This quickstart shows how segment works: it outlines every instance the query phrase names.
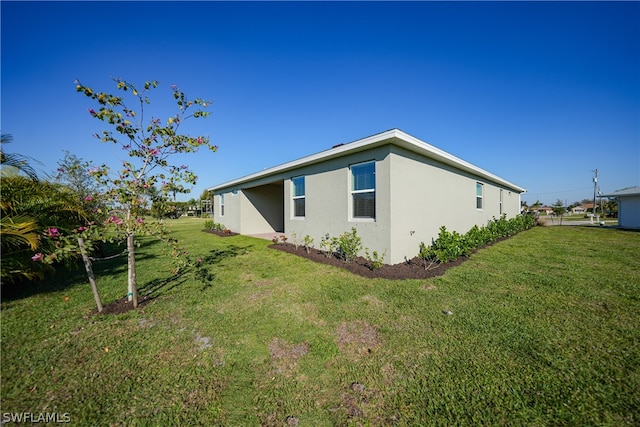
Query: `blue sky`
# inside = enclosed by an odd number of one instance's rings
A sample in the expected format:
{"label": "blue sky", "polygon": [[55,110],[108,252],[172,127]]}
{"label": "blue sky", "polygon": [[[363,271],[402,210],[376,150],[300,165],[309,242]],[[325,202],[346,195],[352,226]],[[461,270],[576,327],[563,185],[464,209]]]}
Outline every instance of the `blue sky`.
{"label": "blue sky", "polygon": [[527,189],[523,201],[553,203],[558,199],[569,203],[593,196],[592,171],[597,168],[602,193],[640,184],[640,2],[15,2],[1,1],[1,130],[15,139],[5,150],[40,160],[39,171],[52,172],[66,150],[86,160],[117,165],[123,153],[91,137],[105,129],[103,123],[91,118],[86,109],[94,106],[75,91],[74,79],[97,89],[113,91],[112,76],[141,84],[147,80],[158,80],[162,88],[153,92],[153,106],[169,105],[171,84],[176,84],[190,96],[213,100],[211,118],[190,124],[189,132],[207,134],[220,149],[215,153],[201,151],[185,160],[200,178],[196,187],[183,200],[200,195],[207,187],[395,127]]}

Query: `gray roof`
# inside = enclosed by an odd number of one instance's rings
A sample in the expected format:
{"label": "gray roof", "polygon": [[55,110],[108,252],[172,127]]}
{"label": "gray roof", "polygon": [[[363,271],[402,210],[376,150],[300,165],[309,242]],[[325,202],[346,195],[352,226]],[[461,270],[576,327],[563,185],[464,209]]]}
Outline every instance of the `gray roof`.
{"label": "gray roof", "polygon": [[633,186],[635,187],[631,187],[620,190],[618,190],[612,193],[603,195],[603,197],[616,197],[635,196],[640,195],[640,186]]}
{"label": "gray roof", "polygon": [[368,149],[385,144],[394,144],[462,170],[496,183],[500,184],[519,193],[526,192],[526,190],[489,172],[441,150],[398,129],[393,129],[349,143],[336,145],[331,149],[239,178],[208,188],[208,191],[216,192],[227,187],[244,184],[265,177],[311,164],[342,156],[351,153]]}

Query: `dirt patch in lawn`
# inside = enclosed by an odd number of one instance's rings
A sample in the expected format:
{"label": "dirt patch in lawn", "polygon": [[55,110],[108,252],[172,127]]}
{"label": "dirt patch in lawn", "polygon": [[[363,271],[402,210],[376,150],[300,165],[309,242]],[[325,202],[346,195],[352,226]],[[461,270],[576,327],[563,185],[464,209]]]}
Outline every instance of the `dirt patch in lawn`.
{"label": "dirt patch in lawn", "polygon": [[381,344],[378,338],[377,328],[365,321],[354,321],[350,322],[344,322],[337,327],[336,334],[337,338],[336,341],[340,350],[352,358],[357,358],[368,355]]}
{"label": "dirt patch in lawn", "polygon": [[310,349],[310,345],[306,342],[302,342],[298,344],[291,344],[284,340],[276,337],[270,342],[268,347],[271,356],[275,371],[278,374],[288,374],[292,372],[297,368],[298,360],[307,354]]}
{"label": "dirt patch in lawn", "polygon": [[385,265],[377,269],[370,268],[368,261],[362,257],[358,257],[352,262],[347,262],[335,256],[326,256],[325,252],[312,248],[308,253],[301,245],[296,248],[293,244],[287,243],[273,244],[268,247],[289,253],[323,264],[335,266],[368,278],[401,279],[423,279],[442,275],[449,268],[462,264],[467,258],[462,256],[451,262],[433,265],[427,271],[424,267],[424,263],[420,259],[416,257],[405,262],[393,265]]}

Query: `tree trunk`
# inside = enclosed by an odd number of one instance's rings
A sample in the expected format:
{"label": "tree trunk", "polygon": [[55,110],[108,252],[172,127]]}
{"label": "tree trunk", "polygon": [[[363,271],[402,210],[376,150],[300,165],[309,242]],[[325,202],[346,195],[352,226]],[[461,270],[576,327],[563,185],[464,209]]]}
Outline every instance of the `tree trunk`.
{"label": "tree trunk", "polygon": [[130,233],[127,237],[128,265],[128,301],[133,301],[133,307],[137,309],[138,303],[137,283],[136,279],[135,256],[134,233]]}
{"label": "tree trunk", "polygon": [[103,308],[100,296],[97,287],[94,274],[92,270],[91,262],[86,252],[83,238],[79,237],[78,242],[81,253],[89,280],[97,306],[98,312],[102,312]]}

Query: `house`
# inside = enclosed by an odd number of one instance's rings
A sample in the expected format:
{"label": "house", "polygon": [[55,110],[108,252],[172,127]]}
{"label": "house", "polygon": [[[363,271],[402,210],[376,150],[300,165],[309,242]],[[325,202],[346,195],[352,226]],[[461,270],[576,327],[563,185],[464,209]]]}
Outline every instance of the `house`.
{"label": "house", "polygon": [[585,207],[583,206],[576,206],[572,208],[571,207],[572,214],[585,214],[587,211]]}
{"label": "house", "polygon": [[618,223],[620,227],[627,228],[640,228],[640,187],[635,186],[605,195],[601,197],[616,198],[618,202]]}
{"label": "house", "polygon": [[475,225],[484,226],[490,220],[501,216],[514,217],[520,213],[520,195],[524,189],[480,168],[397,129],[393,129],[352,142],[335,145],[330,149],[209,188],[214,195],[214,220],[232,231],[246,235],[283,232],[291,238],[294,234],[300,238],[309,235],[317,248],[325,235],[335,237],[355,227],[364,247],[385,255],[384,263],[395,264],[417,256],[421,242],[429,244],[437,237],[441,226],[446,226],[448,230],[464,233]]}
{"label": "house", "polygon": [[[594,207],[594,203],[585,203],[581,205],[581,206],[584,211],[584,213],[593,213]],[[596,204],[596,208],[597,210],[597,206]]]}
{"label": "house", "polygon": [[534,211],[538,211],[540,213],[544,213],[545,215],[549,215],[554,213],[554,211],[552,207],[548,206],[542,206],[535,209],[534,210]]}

